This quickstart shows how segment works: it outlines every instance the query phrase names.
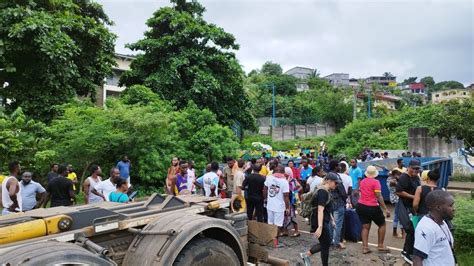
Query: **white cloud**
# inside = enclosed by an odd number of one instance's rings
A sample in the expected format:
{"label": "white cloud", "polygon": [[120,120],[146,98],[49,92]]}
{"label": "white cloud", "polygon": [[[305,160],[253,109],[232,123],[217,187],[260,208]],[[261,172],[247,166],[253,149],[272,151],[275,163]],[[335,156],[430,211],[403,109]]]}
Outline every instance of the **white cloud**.
{"label": "white cloud", "polygon": [[[410,76],[422,77],[431,74],[436,81],[449,80],[457,80],[466,84],[474,82],[474,1],[362,1],[358,0],[346,1],[257,1],[216,0],[202,2],[206,9],[205,18],[235,35],[240,48],[236,55],[246,71],[260,67],[265,61],[270,60],[281,64],[285,70],[297,65],[318,68],[323,75],[335,72],[347,72],[353,77],[362,77],[391,72],[401,80]],[[167,1],[131,1],[102,0],[105,10],[116,24],[112,30],[120,36],[117,45],[117,52],[130,53],[123,45],[141,39],[146,28],[145,22],[160,6],[169,5]]]}

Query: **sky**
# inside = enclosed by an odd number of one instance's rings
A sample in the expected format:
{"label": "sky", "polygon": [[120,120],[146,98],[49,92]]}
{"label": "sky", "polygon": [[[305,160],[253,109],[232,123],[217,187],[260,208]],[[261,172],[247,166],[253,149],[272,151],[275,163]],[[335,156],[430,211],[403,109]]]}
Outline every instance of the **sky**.
{"label": "sky", "polygon": [[[209,22],[217,25],[235,36],[240,48],[236,53],[237,58],[247,73],[251,70],[260,68],[268,60],[282,65],[284,71],[296,66],[315,68],[324,76],[333,73],[348,73],[352,79],[378,75],[388,72],[394,74],[399,82],[406,78],[432,76],[436,81],[455,80],[467,85],[474,83],[474,0],[393,0],[389,1],[365,0],[312,0],[213,0],[207,1],[201,0],[206,9],[204,18]],[[165,0],[97,0],[115,24],[110,29],[119,36],[116,45],[116,52],[124,54],[134,54],[123,45],[140,40],[147,29],[145,22],[158,8],[171,4]]]}

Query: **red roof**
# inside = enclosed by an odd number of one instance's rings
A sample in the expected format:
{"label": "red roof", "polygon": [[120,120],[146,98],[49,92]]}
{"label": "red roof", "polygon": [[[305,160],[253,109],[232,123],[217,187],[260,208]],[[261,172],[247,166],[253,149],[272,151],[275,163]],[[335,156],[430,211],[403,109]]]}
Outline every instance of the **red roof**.
{"label": "red roof", "polygon": [[409,88],[412,90],[417,89],[424,89],[425,87],[426,86],[422,83],[411,83],[413,84],[409,84]]}

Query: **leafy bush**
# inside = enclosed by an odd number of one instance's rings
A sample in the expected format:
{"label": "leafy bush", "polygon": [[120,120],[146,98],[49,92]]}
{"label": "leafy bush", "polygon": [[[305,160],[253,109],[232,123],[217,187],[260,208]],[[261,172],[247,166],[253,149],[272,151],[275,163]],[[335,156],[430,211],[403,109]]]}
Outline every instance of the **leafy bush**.
{"label": "leafy bush", "polygon": [[455,242],[456,254],[462,254],[462,258],[471,258],[471,260],[463,260],[463,264],[460,260],[460,265],[472,265],[472,259],[474,255],[474,228],[472,224],[474,220],[474,212],[472,211],[474,208],[474,200],[469,200],[461,198],[456,198],[455,204],[456,210],[454,221],[455,229],[454,234]]}
{"label": "leafy bush", "polygon": [[474,182],[474,174],[454,174],[450,179],[450,181],[467,182]]}

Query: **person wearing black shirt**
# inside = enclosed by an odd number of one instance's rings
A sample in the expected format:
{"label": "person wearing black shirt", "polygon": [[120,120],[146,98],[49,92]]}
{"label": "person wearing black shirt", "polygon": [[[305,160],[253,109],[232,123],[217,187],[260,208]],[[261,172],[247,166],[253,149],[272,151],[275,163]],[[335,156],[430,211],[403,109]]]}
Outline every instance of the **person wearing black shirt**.
{"label": "person wearing black shirt", "polygon": [[261,170],[262,166],[261,164],[253,164],[253,172],[248,176],[244,179],[242,186],[247,193],[246,201],[247,205],[247,211],[248,219],[252,220],[254,212],[255,211],[256,220],[259,222],[264,222],[264,207],[263,190],[264,186],[265,178],[259,174],[260,170]]}
{"label": "person wearing black shirt", "polygon": [[51,165],[51,169],[50,167],[51,171],[47,174],[48,183],[49,183],[54,179],[57,177],[58,177],[58,164],[54,163],[52,164]]}
{"label": "person wearing black shirt", "polygon": [[411,264],[412,263],[413,249],[415,238],[414,240],[414,235],[415,231],[412,223],[409,217],[410,213],[414,215],[413,204],[414,197],[417,187],[421,185],[420,182],[419,174],[421,167],[420,161],[416,160],[411,160],[408,167],[407,172],[401,175],[396,186],[396,192],[403,204],[399,204],[399,219],[406,233],[405,241],[402,253],[404,260]]}
{"label": "person wearing black shirt", "polygon": [[66,177],[68,172],[66,165],[60,165],[58,169],[58,177],[54,178],[51,182],[49,182],[46,190],[47,192],[47,198],[43,206],[46,207],[49,200],[51,200],[51,207],[64,206],[71,206],[75,200],[75,193],[73,187],[73,182]]}
{"label": "person wearing black shirt", "polygon": [[325,178],[323,182],[322,188],[320,188],[314,196],[312,201],[313,211],[310,218],[311,224],[311,231],[319,241],[319,244],[314,245],[305,253],[300,254],[301,258],[304,260],[305,266],[311,265],[310,256],[319,251],[321,252],[321,258],[323,266],[327,266],[328,264],[330,246],[332,241],[331,236],[331,231],[335,226],[334,218],[331,213],[332,206],[332,199],[330,191],[333,191],[341,181],[339,177],[334,173],[329,173]]}

